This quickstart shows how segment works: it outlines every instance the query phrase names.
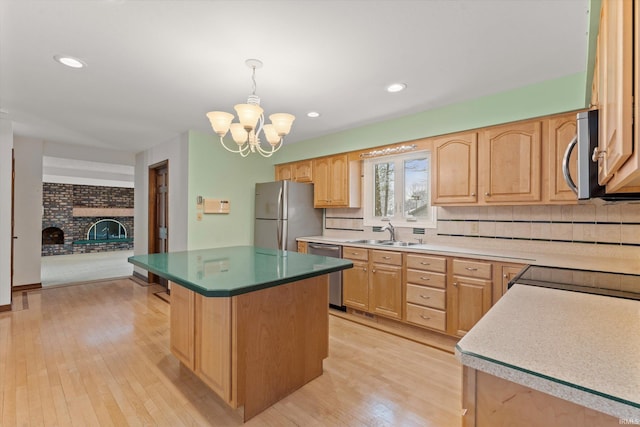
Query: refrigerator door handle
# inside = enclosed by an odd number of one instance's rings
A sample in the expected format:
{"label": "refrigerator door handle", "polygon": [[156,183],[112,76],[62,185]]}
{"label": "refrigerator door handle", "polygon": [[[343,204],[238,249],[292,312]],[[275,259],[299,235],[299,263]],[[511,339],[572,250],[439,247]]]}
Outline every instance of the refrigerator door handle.
{"label": "refrigerator door handle", "polygon": [[277,226],[276,228],[277,236],[277,245],[280,250],[284,250],[283,238],[282,233],[283,235],[282,224],[282,211],[283,193],[283,189],[281,185],[279,192],[278,199],[277,214],[277,218],[276,222]]}

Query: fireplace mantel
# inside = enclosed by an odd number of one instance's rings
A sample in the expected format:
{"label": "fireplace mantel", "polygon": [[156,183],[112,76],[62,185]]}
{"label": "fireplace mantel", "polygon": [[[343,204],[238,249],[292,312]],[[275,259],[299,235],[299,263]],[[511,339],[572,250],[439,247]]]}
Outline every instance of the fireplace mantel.
{"label": "fireplace mantel", "polygon": [[76,217],[134,217],[134,208],[99,208],[77,207],[73,207],[73,216]]}

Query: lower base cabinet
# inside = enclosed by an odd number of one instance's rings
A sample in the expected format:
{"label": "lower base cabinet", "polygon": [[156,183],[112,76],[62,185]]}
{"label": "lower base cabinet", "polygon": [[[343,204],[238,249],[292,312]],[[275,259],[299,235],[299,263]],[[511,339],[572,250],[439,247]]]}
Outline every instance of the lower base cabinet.
{"label": "lower base cabinet", "polygon": [[369,281],[368,264],[367,262],[352,260],[354,265],[352,269],[344,270],[343,273],[343,303],[349,307],[364,311],[369,311]]}
{"label": "lower base cabinet", "polygon": [[462,398],[463,416],[463,427],[525,426],[530,427],[601,427],[618,426],[624,423],[619,419],[611,416],[504,379],[464,366],[463,371],[463,394]]}
{"label": "lower base cabinet", "polygon": [[395,319],[402,319],[402,268],[399,266],[395,266],[383,264],[372,264],[370,279],[370,312]]}

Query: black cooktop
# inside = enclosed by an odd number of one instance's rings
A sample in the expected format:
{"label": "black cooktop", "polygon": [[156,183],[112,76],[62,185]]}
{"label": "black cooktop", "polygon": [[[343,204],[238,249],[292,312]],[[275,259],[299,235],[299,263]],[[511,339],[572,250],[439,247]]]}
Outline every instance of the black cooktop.
{"label": "black cooktop", "polygon": [[520,284],[594,294],[631,299],[640,300],[640,275],[562,268],[531,265],[524,268],[514,279],[509,282],[509,288],[514,284]]}

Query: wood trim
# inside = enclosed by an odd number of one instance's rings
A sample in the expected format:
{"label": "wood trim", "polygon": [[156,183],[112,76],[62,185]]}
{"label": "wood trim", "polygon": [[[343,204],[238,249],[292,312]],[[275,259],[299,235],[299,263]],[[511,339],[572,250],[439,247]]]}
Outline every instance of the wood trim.
{"label": "wood trim", "polygon": [[[153,164],[148,167],[148,242],[147,253],[155,253],[155,241],[157,236],[156,205],[156,195],[157,177],[156,170],[160,168],[166,167],[167,171],[167,177],[169,174],[169,159]],[[147,279],[148,283],[158,283],[160,277],[150,272],[149,271]],[[167,209],[166,220],[168,224],[168,207]],[[167,190],[169,185],[168,180],[167,181]],[[169,240],[167,237],[167,249]]]}
{"label": "wood trim", "polygon": [[103,216],[118,217],[134,217],[134,208],[97,208],[77,207],[73,207],[72,217],[99,217]]}
{"label": "wood trim", "polygon": [[29,284],[14,286],[12,288],[12,292],[18,292],[36,289],[41,289],[43,284],[39,283],[32,283],[34,284]]}
{"label": "wood trim", "polygon": [[13,310],[12,309],[12,305],[10,304],[6,304],[8,305],[0,305],[0,312],[5,312]]}

